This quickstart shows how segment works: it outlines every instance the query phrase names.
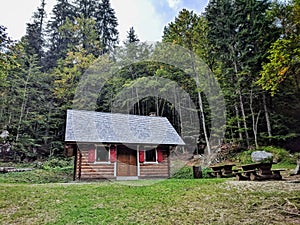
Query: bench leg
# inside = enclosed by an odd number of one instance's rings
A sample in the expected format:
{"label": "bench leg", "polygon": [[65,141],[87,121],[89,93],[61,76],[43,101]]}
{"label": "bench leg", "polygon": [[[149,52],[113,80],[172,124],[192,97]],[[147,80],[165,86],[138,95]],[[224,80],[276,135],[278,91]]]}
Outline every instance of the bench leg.
{"label": "bench leg", "polygon": [[238,181],[249,180],[249,178],[245,176],[244,176],[240,173],[236,173],[236,177]]}
{"label": "bench leg", "polygon": [[251,172],[250,175],[250,180],[253,181],[258,180],[259,179],[256,173],[255,172]]}
{"label": "bench leg", "polygon": [[282,177],[279,171],[275,171],[277,172],[273,172],[273,176],[272,176],[274,180],[282,180]]}

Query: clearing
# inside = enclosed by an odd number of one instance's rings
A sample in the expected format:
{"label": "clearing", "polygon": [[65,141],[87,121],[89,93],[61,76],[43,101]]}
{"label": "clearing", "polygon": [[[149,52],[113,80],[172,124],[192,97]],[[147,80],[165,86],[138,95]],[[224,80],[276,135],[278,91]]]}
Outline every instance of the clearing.
{"label": "clearing", "polygon": [[227,179],[173,179],[165,180],[151,184],[147,181],[115,182],[81,183],[51,184],[24,184],[0,183],[0,220],[2,224],[300,224],[300,188],[299,177],[293,177],[297,180],[269,181],[260,182],[246,181],[237,181],[233,178]]}

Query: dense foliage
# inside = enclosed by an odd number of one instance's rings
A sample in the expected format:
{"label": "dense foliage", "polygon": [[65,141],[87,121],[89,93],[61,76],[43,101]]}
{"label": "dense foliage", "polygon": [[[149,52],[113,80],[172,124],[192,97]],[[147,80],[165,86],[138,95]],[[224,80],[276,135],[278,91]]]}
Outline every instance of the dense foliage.
{"label": "dense foliage", "polygon": [[[201,144],[206,144],[208,151],[215,147],[210,145],[208,141],[212,130],[213,111],[205,94],[191,77],[195,71],[184,71],[172,65],[147,60],[152,53],[162,58],[169,56],[161,54],[156,46],[141,42],[133,27],[129,28],[127,39],[119,47],[118,22],[109,0],[57,0],[52,13],[53,17],[46,20],[45,1],[43,0],[28,25],[26,35],[18,41],[11,41],[4,26],[0,25],[0,133],[7,134],[0,137],[1,152],[12,150],[8,158],[18,160],[32,160],[42,157],[63,155],[64,132],[66,109],[72,108],[75,102],[79,106],[82,102],[76,102],[76,90],[87,69],[94,85],[102,83],[92,69],[94,64],[101,65],[104,73],[107,65],[112,62],[122,62],[111,77],[109,73],[100,93],[93,93],[96,100],[94,109],[107,112],[113,111],[119,99],[123,100],[117,106],[132,114],[147,115],[151,112],[167,117],[178,132],[182,134],[194,151]],[[300,0],[294,0],[285,4],[281,1],[251,0],[253,1],[211,0],[204,13],[200,15],[185,9],[181,10],[175,20],[165,26],[162,42],[184,47],[203,60],[216,77],[221,87],[226,102],[226,130],[224,142],[236,144],[246,149],[263,145],[283,145],[297,136],[300,132],[300,120],[299,116],[300,104],[300,75],[300,35],[299,30]],[[184,133],[182,115],[184,110],[174,82],[189,95],[197,110],[200,133],[190,128],[190,133]],[[145,94],[147,90],[174,95],[174,102],[154,96],[139,97]],[[161,78],[169,80],[161,86]],[[119,95],[124,93],[126,89],[126,99]]]}

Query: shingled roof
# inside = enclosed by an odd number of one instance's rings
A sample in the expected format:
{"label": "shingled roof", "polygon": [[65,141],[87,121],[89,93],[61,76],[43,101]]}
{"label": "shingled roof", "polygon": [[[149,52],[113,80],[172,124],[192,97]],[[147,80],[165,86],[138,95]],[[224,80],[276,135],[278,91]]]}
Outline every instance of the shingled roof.
{"label": "shingled roof", "polygon": [[167,118],[163,117],[149,116],[141,116],[128,114],[96,112],[92,111],[74,110],[68,110],[67,115],[65,139],[66,142],[92,142],[105,143],[152,144],[184,145],[184,142],[170,123]]}

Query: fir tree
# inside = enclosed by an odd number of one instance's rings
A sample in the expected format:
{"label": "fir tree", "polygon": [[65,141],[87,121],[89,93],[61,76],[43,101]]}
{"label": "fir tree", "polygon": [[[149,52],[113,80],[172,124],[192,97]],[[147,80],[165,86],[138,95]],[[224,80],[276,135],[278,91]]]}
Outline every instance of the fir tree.
{"label": "fir tree", "polygon": [[119,33],[117,29],[118,23],[117,18],[116,18],[114,9],[111,8],[111,5],[109,0],[103,0],[98,4],[95,16],[96,20],[96,25],[97,31],[99,34],[100,41],[104,53],[110,51],[115,48],[119,41],[118,38]]}
{"label": "fir tree", "polygon": [[45,21],[46,14],[45,7],[45,0],[41,0],[41,4],[39,8],[38,6],[37,12],[34,13],[33,18],[32,16],[33,22],[31,23],[27,23],[26,33],[25,38],[27,44],[26,47],[26,52],[28,56],[32,56],[37,55],[38,65],[41,65],[41,61],[44,54],[43,48],[44,46],[44,41],[43,28]]}
{"label": "fir tree", "polygon": [[97,3],[98,4],[96,0],[75,0],[74,4],[76,9],[76,17],[78,17],[83,16],[85,19],[90,18],[95,18],[96,11],[97,7]]}
{"label": "fir tree", "polygon": [[138,38],[138,36],[137,36],[133,27],[131,27],[127,33],[128,34],[127,36],[127,40],[124,42],[125,44],[136,43],[140,41]]}
{"label": "fir tree", "polygon": [[[230,136],[245,142],[249,147],[250,141],[249,118],[255,119],[253,115],[254,110],[259,111],[260,102],[253,103],[253,100],[257,100],[260,98],[252,99],[259,94],[259,90],[254,88],[254,82],[257,78],[262,63],[265,58],[265,51],[276,36],[276,32],[272,28],[272,21],[266,16],[270,5],[268,1],[251,1],[239,0],[235,1],[229,0],[211,0],[206,10],[206,16],[208,23],[208,37],[210,45],[210,53],[218,62],[218,70],[223,71],[219,73],[219,80],[221,84],[228,103],[227,108],[227,116],[233,124],[228,124],[234,131]],[[248,105],[256,105],[256,109],[249,110]]]}
{"label": "fir tree", "polygon": [[69,38],[65,36],[60,32],[60,28],[66,23],[67,19],[73,21],[75,17],[75,8],[70,2],[70,0],[58,0],[52,11],[52,15],[53,15],[47,25],[47,30],[49,34],[48,51],[45,58],[44,64],[47,69],[52,68],[55,66],[58,59],[61,59],[66,57],[67,50],[70,43]]}

